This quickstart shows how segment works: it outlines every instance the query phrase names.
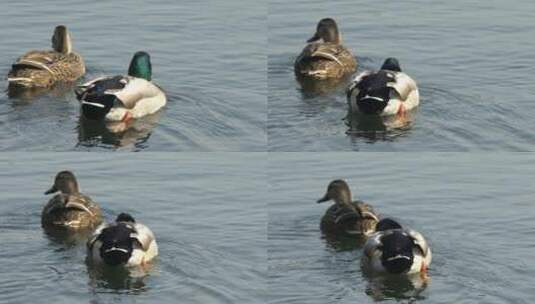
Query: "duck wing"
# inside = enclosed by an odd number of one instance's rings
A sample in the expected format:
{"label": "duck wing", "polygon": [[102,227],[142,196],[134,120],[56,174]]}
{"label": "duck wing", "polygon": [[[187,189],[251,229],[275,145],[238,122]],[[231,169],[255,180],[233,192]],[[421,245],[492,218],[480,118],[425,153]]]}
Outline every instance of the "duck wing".
{"label": "duck wing", "polygon": [[374,210],[372,206],[368,204],[361,201],[354,201],[353,204],[360,214],[361,217],[365,219],[372,219],[378,221],[379,221],[379,219]]}
{"label": "duck wing", "polygon": [[375,214],[372,207],[366,203],[359,201],[355,201],[357,202],[353,202],[351,207],[341,206],[334,205],[329,208],[326,213],[327,218],[335,224],[340,225],[349,225],[352,223],[365,219],[371,219],[378,220],[378,218]]}
{"label": "duck wing", "polygon": [[369,71],[365,71],[355,76],[355,77],[347,88],[346,91],[346,96],[348,100],[353,96],[357,96],[359,92],[359,88],[358,84],[362,81],[363,78],[371,74],[373,72]]}
{"label": "duck wing", "polygon": [[394,81],[388,83],[387,86],[394,89],[398,95],[399,95],[401,100],[406,100],[411,92],[417,89],[415,81],[409,76],[406,74],[402,72],[396,72],[394,75]]}
{"label": "duck wing", "polygon": [[105,77],[100,77],[90,81],[78,86],[75,91],[76,96],[79,101],[92,102],[101,98],[107,97],[111,97],[115,98],[117,91],[123,90],[128,82],[128,77],[118,76],[107,76]]}
{"label": "duck wing", "polygon": [[62,60],[66,56],[61,53],[53,51],[31,51],[18,58],[16,62],[12,65],[12,69],[15,70],[29,67],[46,71],[53,75],[56,73],[52,69],[54,63]]}
{"label": "duck wing", "polygon": [[28,68],[32,68],[47,71],[52,75],[67,80],[75,80],[85,73],[85,65],[81,56],[73,52],[65,54],[51,50],[49,51],[31,51],[18,58],[16,62],[12,66],[13,70]]}
{"label": "duck wing", "polygon": [[373,234],[366,242],[363,249],[364,254],[367,258],[371,259],[375,252],[377,248],[381,246],[382,244],[381,237],[384,235],[380,232]]}
{"label": "duck wing", "polygon": [[94,245],[97,240],[99,235],[101,234],[102,230],[110,226],[109,224],[103,223],[97,227],[91,236],[88,240],[86,244],[88,250],[92,251],[92,249]]}
{"label": "duck wing", "polygon": [[353,209],[335,204],[328,208],[324,215],[322,220],[334,224],[339,225],[348,221],[356,219],[360,219],[360,215]]}
{"label": "duck wing", "polygon": [[114,76],[110,77],[101,77],[79,86],[76,91],[77,99],[81,101],[90,101],[99,98],[112,96],[126,108],[130,109],[134,108],[139,101],[144,99],[153,97],[161,93],[161,90],[151,82],[144,79],[128,76]]}
{"label": "duck wing", "polygon": [[114,91],[109,90],[108,92],[114,94],[117,98],[123,105],[125,107],[130,109],[134,108],[139,101],[157,96],[159,94],[161,94],[161,90],[155,85],[153,83],[142,78],[130,77],[129,75],[128,81],[123,89]]}
{"label": "duck wing", "polygon": [[423,235],[416,231],[411,229],[405,229],[405,231],[413,240],[415,244],[421,251],[423,256],[427,256],[429,251],[429,247]]}
{"label": "duck wing", "polygon": [[131,237],[137,240],[145,252],[149,249],[150,245],[154,240],[154,236],[152,232],[148,227],[144,225],[139,223],[134,223],[133,228],[135,232],[131,234]]}

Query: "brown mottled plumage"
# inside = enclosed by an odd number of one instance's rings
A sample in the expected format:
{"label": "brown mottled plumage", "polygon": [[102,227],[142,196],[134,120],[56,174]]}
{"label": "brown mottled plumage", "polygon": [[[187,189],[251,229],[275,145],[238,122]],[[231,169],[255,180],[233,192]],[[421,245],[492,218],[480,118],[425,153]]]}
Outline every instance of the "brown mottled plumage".
{"label": "brown mottled plumage", "polygon": [[324,197],[317,201],[320,203],[332,200],[335,202],[326,212],[321,221],[321,228],[323,232],[356,235],[368,235],[375,232],[375,226],[378,221],[378,217],[371,206],[361,201],[351,201],[351,193],[346,182],[342,180],[334,180],[329,184],[327,192]]}
{"label": "brown mottled plumage", "polygon": [[316,79],[341,78],[356,71],[357,66],[357,62],[350,51],[341,44],[341,36],[338,30],[336,23],[333,19],[327,18],[322,20],[318,23],[316,33],[312,38],[308,40],[309,43],[297,58],[294,65],[294,70],[297,77],[302,78],[307,77]]}
{"label": "brown mottled plumage", "polygon": [[94,227],[102,222],[102,213],[99,206],[87,196],[80,193],[76,179],[72,172],[68,171],[61,171],[56,176],[54,184],[45,194],[60,192],[51,199],[44,208],[42,212],[42,226],[46,228],[51,227],[77,229],[81,229]]}
{"label": "brown mottled plumage", "polygon": [[59,82],[73,82],[85,74],[85,65],[82,57],[77,53],[72,51],[72,45],[70,36],[66,27],[61,25],[56,27],[52,39],[52,50],[37,50],[31,51],[18,58],[8,74],[8,79],[10,86],[30,88],[49,88]]}

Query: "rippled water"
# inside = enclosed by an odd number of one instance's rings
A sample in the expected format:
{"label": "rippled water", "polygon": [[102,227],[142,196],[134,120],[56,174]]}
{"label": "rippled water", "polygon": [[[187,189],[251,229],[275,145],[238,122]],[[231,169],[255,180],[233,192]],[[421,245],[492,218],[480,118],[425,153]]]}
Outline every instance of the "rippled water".
{"label": "rippled water", "polygon": [[53,29],[58,24],[65,24],[70,28],[74,47],[86,60],[87,69],[86,80],[99,76],[125,74],[132,55],[139,50],[145,50],[151,54],[153,66],[153,80],[167,92],[168,104],[157,116],[142,120],[128,130],[112,133],[104,127],[79,123],[79,106],[72,91],[58,92],[29,100],[8,98],[6,93],[0,94],[0,150],[26,150],[51,151],[120,149],[125,150],[186,151],[216,151],[265,150],[266,92],[266,4],[244,5],[239,1],[221,1],[207,0],[185,3],[167,0],[95,2],[87,1],[43,1],[36,5],[34,1],[17,1],[5,1],[0,12],[0,26],[4,29],[0,34],[0,75],[6,75],[16,58],[31,49],[49,48]]}
{"label": "rippled water", "polygon": [[[409,303],[532,303],[534,294],[533,283],[535,268],[532,259],[534,249],[532,236],[535,217],[533,178],[535,171],[533,154],[424,154],[417,157],[404,153],[365,153],[357,157],[347,154],[337,153],[307,154],[270,154],[268,176],[270,182],[268,241],[269,303],[371,303],[377,301]],[[337,177],[348,181],[354,196],[373,205],[381,215],[395,217],[423,233],[433,250],[433,261],[430,268],[428,286],[419,286],[417,281],[400,282],[363,277],[360,267],[361,250],[355,242],[326,240],[319,230],[320,219],[328,206],[315,203],[324,193],[329,182]]]}
{"label": "rippled water", "polygon": [[[174,303],[178,300],[184,303],[256,303],[265,301],[266,247],[266,226],[267,220],[264,200],[260,198],[265,196],[265,167],[264,154],[230,154],[172,155],[166,154],[132,155],[127,158],[83,154],[83,158],[77,153],[21,154],[3,153],[0,157],[0,231],[2,247],[0,262],[0,303],[22,303],[39,302],[43,299],[50,303]],[[139,221],[149,226],[155,234],[159,245],[160,255],[147,275],[112,273],[99,274],[85,264],[85,240],[60,241],[47,236],[40,227],[40,213],[48,198],[42,194],[51,185],[55,172],[67,168],[73,170],[77,176],[82,192],[88,194],[103,207],[106,219],[113,220],[119,212],[129,212]]]}
{"label": "rippled water", "polygon": [[[533,117],[535,113],[533,102],[535,91],[532,68],[535,64],[534,49],[535,28],[530,26],[534,7],[531,1],[515,1],[513,6],[509,1],[451,1],[429,5],[424,1],[404,1],[400,2],[380,1],[289,1],[272,0],[269,6],[268,29],[268,133],[269,149],[273,151],[346,151],[351,150],[402,151],[406,150],[431,151],[504,150],[534,150]],[[384,132],[381,126],[366,125],[354,128],[349,136],[345,133],[350,129],[343,120],[347,110],[343,83],[339,88],[318,96],[303,93],[293,76],[293,62],[314,31],[318,20],[330,16],[337,20],[346,46],[350,48],[359,61],[359,71],[378,68],[386,57],[397,56],[403,69],[418,82],[422,105],[409,128]]]}

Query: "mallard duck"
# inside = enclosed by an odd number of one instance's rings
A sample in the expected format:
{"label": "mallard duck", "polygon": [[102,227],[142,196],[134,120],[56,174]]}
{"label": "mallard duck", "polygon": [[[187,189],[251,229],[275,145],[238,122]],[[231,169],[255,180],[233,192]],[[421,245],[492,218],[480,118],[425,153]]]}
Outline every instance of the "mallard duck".
{"label": "mallard duck", "polygon": [[347,99],[351,113],[376,114],[385,116],[390,115],[402,114],[417,107],[419,103],[419,92],[415,81],[401,70],[398,60],[394,58],[387,58],[380,70],[375,72],[370,71],[366,71],[358,75],[349,86],[347,90]]}
{"label": "mallard duck", "polygon": [[341,180],[334,180],[329,184],[326,194],[316,202],[320,203],[332,200],[336,203],[328,208],[321,221],[321,228],[324,232],[337,233],[343,233],[351,235],[361,235],[365,236],[369,235],[375,231],[375,226],[378,221],[378,217],[371,206],[361,201],[352,201],[349,187],[345,181]]}
{"label": "mallard duck", "polygon": [[91,238],[87,241],[88,253],[88,259],[99,264],[105,264],[111,266],[135,266],[144,265],[150,261],[158,255],[158,247],[153,233],[148,227],[140,223],[137,223],[131,215],[124,213],[120,213],[113,224],[104,224],[98,227]]}
{"label": "mallard duck", "polygon": [[68,228],[75,229],[81,229],[95,227],[102,222],[102,213],[99,206],[87,196],[80,193],[77,181],[73,173],[69,171],[62,171],[57,173],[53,186],[44,194],[60,193],[51,198],[42,211],[42,227],[49,227]]}
{"label": "mallard duck", "polygon": [[81,103],[81,109],[83,114],[86,118],[95,120],[118,121],[126,121],[155,113],[166,104],[166,97],[163,91],[151,81],[152,73],[151,63],[149,54],[145,52],[137,52],[133,57],[130,64],[127,76],[114,76],[97,78],[78,87],[75,91],[77,98]]}
{"label": "mallard duck", "polygon": [[399,274],[426,273],[432,258],[431,250],[423,236],[419,232],[409,229],[403,228],[397,221],[387,218],[380,220],[376,227],[377,232],[366,241],[362,258],[362,265],[364,269],[376,273]]}
{"label": "mallard duck", "polygon": [[66,27],[61,24],[55,28],[52,38],[52,50],[37,51],[31,51],[20,57],[12,66],[7,78],[10,86],[30,88],[49,88],[59,82],[73,82],[85,74],[85,65],[82,57],[77,53],[72,50],[72,43],[70,35]]}
{"label": "mallard duck", "polygon": [[308,43],[296,60],[294,66],[294,70],[297,77],[304,77],[316,79],[336,78],[340,78],[356,71],[357,66],[357,62],[350,51],[341,44],[342,40],[336,22],[330,18],[326,18],[319,21],[315,35],[307,41]]}

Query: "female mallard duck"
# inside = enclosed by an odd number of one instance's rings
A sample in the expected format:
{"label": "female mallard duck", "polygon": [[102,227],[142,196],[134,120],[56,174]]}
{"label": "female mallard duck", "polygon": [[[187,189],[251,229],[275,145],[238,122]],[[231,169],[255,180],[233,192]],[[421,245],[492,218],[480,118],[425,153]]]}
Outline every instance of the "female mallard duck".
{"label": "female mallard duck", "polygon": [[316,203],[320,203],[332,200],[335,202],[326,212],[321,221],[321,228],[324,232],[337,233],[343,233],[351,235],[369,235],[375,231],[375,226],[378,221],[378,217],[371,206],[361,201],[352,201],[349,187],[345,181],[341,180],[334,180],[329,185],[326,193],[323,198],[319,199]]}
{"label": "female mallard duck", "polygon": [[419,102],[419,93],[415,81],[401,70],[399,63],[396,58],[387,58],[380,70],[375,72],[366,71],[358,75],[349,86],[347,92],[347,99],[351,113],[377,114],[383,116],[401,114],[418,106]]}
{"label": "female mallard duck", "polygon": [[342,40],[336,22],[330,18],[325,18],[318,23],[315,35],[307,41],[308,43],[296,60],[294,66],[294,70],[297,77],[301,77],[317,79],[336,78],[340,78],[354,72],[357,67],[357,62],[350,51],[341,44]]}
{"label": "female mallard duck", "polygon": [[119,214],[114,223],[99,226],[87,243],[89,259],[99,264],[105,264],[111,266],[133,266],[144,265],[158,255],[158,247],[154,236],[151,230],[143,224],[137,223],[131,215],[124,213]]}
{"label": "female mallard duck", "polygon": [[137,118],[157,112],[161,108],[166,104],[166,97],[164,93],[158,86],[151,82],[152,72],[150,57],[146,52],[137,52],[133,57],[130,64],[127,76],[119,76],[101,77],[93,80],[78,87],[75,91],[77,98],[81,103],[82,112],[85,117],[93,120],[120,121],[127,121],[133,118]]}
{"label": "female mallard duck", "polygon": [[404,229],[400,224],[393,220],[387,218],[380,221],[376,227],[377,232],[366,241],[362,258],[362,264],[365,269],[375,273],[399,274],[426,273],[432,258],[431,250],[423,236],[416,231],[409,229]]}
{"label": "female mallard duck", "polygon": [[57,174],[53,185],[45,194],[60,192],[52,198],[44,208],[42,212],[42,227],[49,227],[68,228],[75,229],[81,229],[94,227],[102,222],[102,213],[100,207],[87,196],[80,193],[77,181],[73,173],[69,171],[62,171]]}
{"label": "female mallard duck", "polygon": [[59,24],[55,29],[52,39],[52,46],[53,50],[39,51],[31,51],[20,57],[12,66],[7,78],[10,86],[30,88],[49,88],[59,82],[73,82],[85,74],[85,65],[81,56],[72,50],[72,44],[70,34],[65,26]]}

